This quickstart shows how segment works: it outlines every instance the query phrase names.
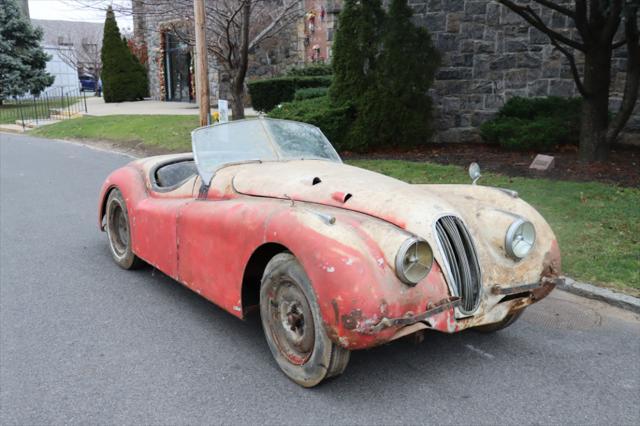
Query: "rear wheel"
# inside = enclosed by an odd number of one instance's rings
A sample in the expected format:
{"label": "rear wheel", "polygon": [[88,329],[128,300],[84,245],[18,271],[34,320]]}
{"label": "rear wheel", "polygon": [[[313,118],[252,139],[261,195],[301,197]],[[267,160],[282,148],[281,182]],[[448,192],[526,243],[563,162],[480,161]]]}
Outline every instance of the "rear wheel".
{"label": "rear wheel", "polygon": [[524,308],[514,313],[508,314],[501,322],[480,326],[472,329],[476,331],[482,333],[492,333],[503,329],[511,325],[521,316],[524,311]]}
{"label": "rear wheel", "polygon": [[277,255],[267,264],[262,281],[260,295],[260,308],[262,324],[267,342],[272,353],[281,370],[293,381],[304,387],[313,387],[325,379],[342,373],[348,364],[350,352],[332,342],[326,334],[313,289],[308,278],[301,265],[291,253],[282,253]]}
{"label": "rear wheel", "polygon": [[126,204],[119,189],[115,189],[110,192],[107,202],[106,211],[106,229],[110,245],[110,251],[115,262],[124,269],[134,269],[142,265],[144,262],[133,253],[131,245],[130,231],[128,214]]}

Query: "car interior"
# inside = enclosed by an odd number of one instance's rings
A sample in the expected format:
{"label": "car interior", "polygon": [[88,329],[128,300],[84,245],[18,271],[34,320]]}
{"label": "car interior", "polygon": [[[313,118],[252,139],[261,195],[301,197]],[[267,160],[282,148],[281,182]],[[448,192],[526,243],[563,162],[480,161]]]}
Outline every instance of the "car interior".
{"label": "car interior", "polygon": [[197,174],[197,169],[194,160],[186,160],[173,162],[159,166],[155,171],[154,176],[156,185],[161,188],[170,188],[175,187],[185,182],[192,177]]}

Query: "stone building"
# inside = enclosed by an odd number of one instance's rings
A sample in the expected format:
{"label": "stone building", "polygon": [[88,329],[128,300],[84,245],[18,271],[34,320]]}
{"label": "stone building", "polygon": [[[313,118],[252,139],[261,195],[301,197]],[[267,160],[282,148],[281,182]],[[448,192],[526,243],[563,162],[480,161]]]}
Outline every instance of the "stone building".
{"label": "stone building", "polygon": [[330,61],[331,55],[331,46],[333,41],[334,33],[337,27],[337,22],[341,4],[341,0],[304,0],[304,14],[298,27],[298,33],[302,40],[302,56],[301,60],[306,64],[313,63],[324,63]]}
{"label": "stone building", "polygon": [[[176,1],[169,9],[167,0],[132,0],[134,31],[134,38],[137,44],[145,46],[147,50],[150,94],[154,100],[193,102],[195,98],[195,76],[194,49],[190,42],[193,38],[194,29],[193,22],[193,3],[189,1]],[[264,41],[251,51],[247,78],[253,78],[273,76],[301,63],[300,47],[303,41],[298,35],[298,19],[289,24],[275,36]],[[210,93],[214,106],[218,99],[229,99],[228,78],[211,53],[208,58]],[[302,16],[302,2],[296,6],[297,16]],[[278,0],[270,0],[276,4]]]}
{"label": "stone building", "polygon": [[[435,82],[432,94],[436,108],[437,140],[444,142],[474,141],[479,139],[477,129],[480,124],[493,116],[508,99],[514,96],[576,96],[577,92],[567,61],[550,43],[546,36],[523,21],[520,17],[492,0],[408,0],[414,11],[414,22],[429,29],[435,44],[442,53],[443,61]],[[253,52],[249,78],[265,77],[277,74],[292,66],[330,60],[333,35],[336,30],[341,0],[302,0],[299,22]],[[168,29],[166,16],[150,13],[144,20],[140,17],[145,14],[134,15],[134,31],[148,44],[151,93],[155,99],[174,100],[192,100],[185,88],[190,80],[184,77],[190,70],[191,59],[189,47],[177,41]],[[612,108],[616,109],[620,102],[625,78],[625,48],[615,50],[612,77]],[[568,17],[533,3],[547,25],[566,33],[574,31]],[[214,61],[210,59],[210,80],[212,97],[225,97],[224,78]],[[640,106],[638,105],[626,129],[640,131]],[[149,0],[133,0],[134,12],[137,3],[144,3],[149,13]],[[179,68],[183,70],[180,76],[162,74]],[[179,90],[166,83],[183,79]]]}
{"label": "stone building", "polygon": [[[477,127],[483,122],[492,117],[505,101],[514,96],[534,97],[539,96],[578,96],[567,60],[550,43],[546,35],[528,25],[516,14],[494,1],[460,0],[408,0],[415,11],[414,19],[417,23],[428,28],[437,47],[443,54],[443,63],[436,77],[433,96],[437,111],[438,140],[445,142],[469,141],[478,140]],[[615,50],[612,75],[612,108],[617,108],[621,100],[625,76],[625,48]],[[537,9],[546,24],[565,33],[574,31],[568,17],[542,7],[532,2],[532,7]],[[634,114],[627,125],[627,129],[640,130],[640,106],[636,106]]]}

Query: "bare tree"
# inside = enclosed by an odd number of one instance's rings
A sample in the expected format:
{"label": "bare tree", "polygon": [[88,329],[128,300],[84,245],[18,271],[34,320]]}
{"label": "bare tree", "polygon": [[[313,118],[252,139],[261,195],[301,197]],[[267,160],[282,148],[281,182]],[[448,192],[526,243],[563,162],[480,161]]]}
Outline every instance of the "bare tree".
{"label": "bare tree", "polygon": [[[97,30],[93,33],[82,34],[80,44],[74,43],[67,49],[59,49],[59,55],[62,61],[75,68],[82,73],[90,75],[97,81],[100,75],[102,67],[101,56],[102,33]],[[69,34],[63,37],[64,40],[73,40],[74,38]]]}
{"label": "bare tree", "polygon": [[[551,42],[568,60],[578,91],[584,98],[581,130],[580,135],[580,159],[588,161],[603,160],[607,158],[610,146],[615,141],[631,115],[637,101],[640,87],[640,53],[638,15],[640,0],[575,0],[571,1],[533,0],[524,4],[510,0],[497,1],[519,15],[532,26],[548,36]],[[625,86],[621,106],[613,118],[609,118],[609,99],[612,55],[613,49],[626,47],[627,58]],[[533,2],[538,7],[546,8],[572,19],[576,27],[577,38],[573,38],[567,33],[556,31],[548,26],[531,4]],[[575,51],[584,55],[584,67],[582,74],[575,56]]]}
{"label": "bare tree", "polygon": [[[251,53],[255,52],[269,39],[274,37],[289,27],[304,14],[302,0],[205,0],[207,40],[207,52],[215,58],[220,70],[230,80],[231,104],[234,119],[244,118],[244,104],[245,82],[249,66]],[[181,40],[192,46],[196,43],[193,28],[193,0],[133,0],[137,6],[132,9],[114,4],[114,9],[121,13],[132,13],[136,21],[136,13],[160,17]],[[105,8],[109,1],[101,0],[76,0],[86,7]],[[155,31],[159,28],[149,28]]]}
{"label": "bare tree", "polygon": [[[230,87],[232,112],[234,119],[244,118],[244,104],[245,82],[250,60],[249,54],[259,48],[260,44],[273,37],[285,29],[302,15],[301,0],[218,0],[205,2],[206,14],[207,48],[208,53],[214,56],[223,73],[230,78]],[[191,45],[195,44],[195,36],[193,31],[185,31],[181,24],[172,24],[173,31],[185,41]],[[167,11],[174,9],[182,4],[186,7],[192,7],[192,0],[159,0],[167,2]],[[192,20],[191,15],[186,15],[188,20]],[[156,9],[159,2],[155,1]]]}
{"label": "bare tree", "polygon": [[234,118],[244,118],[244,101],[245,81],[249,63],[249,53],[254,51],[263,42],[279,33],[302,15],[301,0],[283,0],[279,1],[261,0],[224,0],[209,3],[207,9],[208,50],[231,78],[232,113]]}

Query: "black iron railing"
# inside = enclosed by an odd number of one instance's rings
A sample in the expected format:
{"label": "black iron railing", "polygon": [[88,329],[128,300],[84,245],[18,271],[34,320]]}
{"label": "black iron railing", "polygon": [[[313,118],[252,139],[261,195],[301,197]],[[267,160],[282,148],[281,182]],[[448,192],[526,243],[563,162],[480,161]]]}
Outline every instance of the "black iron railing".
{"label": "black iron railing", "polygon": [[78,89],[65,91],[62,87],[43,92],[37,96],[25,96],[9,99],[5,99],[0,106],[0,124],[13,124],[22,125],[23,131],[25,127],[36,127],[52,120],[63,120],[76,117],[80,114],[87,112],[87,105],[85,92]]}

